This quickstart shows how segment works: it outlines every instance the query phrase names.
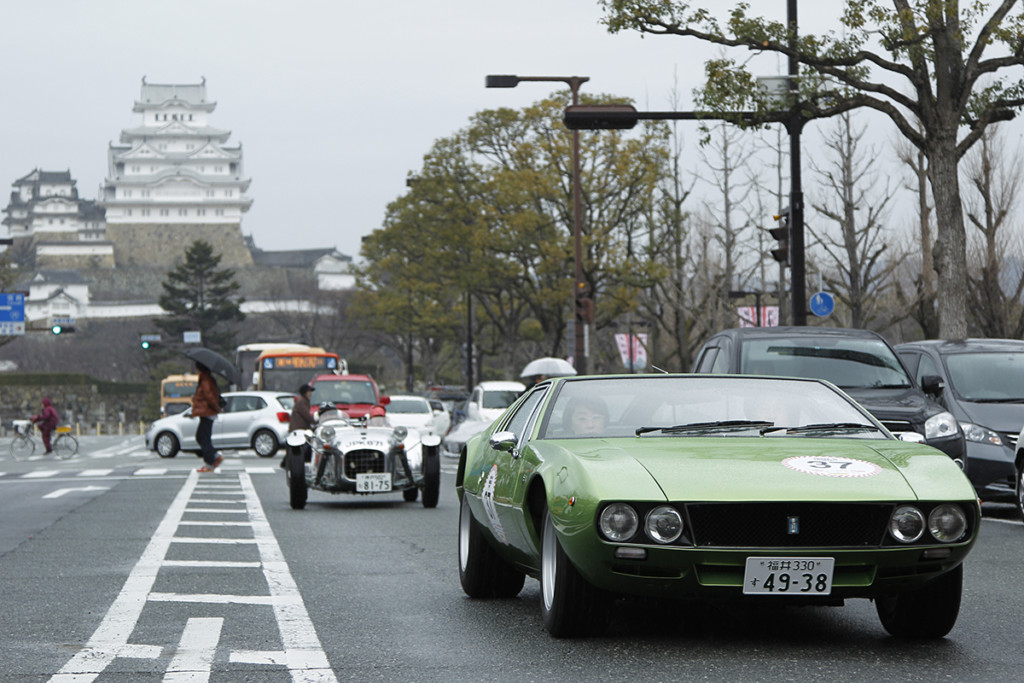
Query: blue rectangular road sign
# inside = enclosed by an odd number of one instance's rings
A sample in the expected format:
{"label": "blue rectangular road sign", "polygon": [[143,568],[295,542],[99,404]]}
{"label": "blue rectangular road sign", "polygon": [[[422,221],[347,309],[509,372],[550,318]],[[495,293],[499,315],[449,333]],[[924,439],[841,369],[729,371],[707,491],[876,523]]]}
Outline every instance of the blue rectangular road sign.
{"label": "blue rectangular road sign", "polygon": [[6,322],[15,323],[24,323],[25,319],[24,300],[26,296],[22,293],[0,293],[0,323]]}

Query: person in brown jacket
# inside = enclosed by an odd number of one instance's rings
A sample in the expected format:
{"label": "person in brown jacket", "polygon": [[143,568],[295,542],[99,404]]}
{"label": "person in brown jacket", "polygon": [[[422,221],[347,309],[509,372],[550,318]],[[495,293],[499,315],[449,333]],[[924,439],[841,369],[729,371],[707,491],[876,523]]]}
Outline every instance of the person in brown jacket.
{"label": "person in brown jacket", "polygon": [[[312,429],[315,427],[315,419],[311,411],[311,405],[310,401],[314,388],[308,384],[303,384],[299,389],[298,395],[295,400],[290,414],[289,427],[289,431]],[[280,463],[280,468],[287,468],[287,453],[282,459]]]}
{"label": "person in brown jacket", "polygon": [[200,422],[196,432],[196,441],[200,448],[205,464],[196,471],[202,472],[213,472],[221,464],[223,457],[218,454],[212,443],[213,420],[221,410],[221,396],[216,382],[213,378],[208,367],[198,362],[195,365],[199,378],[195,392],[192,398],[192,417],[199,418]]}

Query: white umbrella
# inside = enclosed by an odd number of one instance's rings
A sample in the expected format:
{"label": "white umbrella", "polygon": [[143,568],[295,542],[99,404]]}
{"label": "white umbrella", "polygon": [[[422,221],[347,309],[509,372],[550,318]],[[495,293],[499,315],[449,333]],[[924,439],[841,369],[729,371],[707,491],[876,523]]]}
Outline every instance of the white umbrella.
{"label": "white umbrella", "polygon": [[521,373],[520,377],[528,377],[542,375],[549,377],[556,377],[577,375],[577,373],[573,366],[567,361],[560,358],[548,357],[533,360],[526,365]]}

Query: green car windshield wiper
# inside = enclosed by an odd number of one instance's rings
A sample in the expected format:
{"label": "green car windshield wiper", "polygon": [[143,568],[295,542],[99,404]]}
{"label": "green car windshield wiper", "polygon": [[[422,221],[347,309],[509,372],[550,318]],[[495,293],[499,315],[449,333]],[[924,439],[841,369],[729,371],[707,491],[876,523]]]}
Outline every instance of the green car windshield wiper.
{"label": "green car windshield wiper", "polygon": [[729,420],[723,421],[701,422],[668,426],[652,426],[638,427],[635,432],[637,436],[656,431],[669,434],[674,433],[741,430],[766,428],[771,427],[774,423],[765,421],[743,420]]}
{"label": "green car windshield wiper", "polygon": [[846,431],[881,431],[878,427],[869,424],[850,422],[838,422],[836,423],[822,423],[788,427],[784,426],[769,426],[760,430],[760,434],[764,434],[779,431],[785,431],[788,433],[811,432]]}

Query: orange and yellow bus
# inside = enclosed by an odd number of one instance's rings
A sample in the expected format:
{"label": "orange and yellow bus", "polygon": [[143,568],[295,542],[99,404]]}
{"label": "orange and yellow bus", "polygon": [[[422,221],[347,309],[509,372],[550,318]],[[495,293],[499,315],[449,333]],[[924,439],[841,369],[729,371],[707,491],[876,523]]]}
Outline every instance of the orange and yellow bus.
{"label": "orange and yellow bus", "polygon": [[236,388],[243,390],[257,389],[260,365],[258,361],[261,354],[268,351],[285,351],[289,352],[319,350],[306,344],[298,343],[266,342],[260,342],[240,345],[236,348],[234,361],[237,368],[241,371],[242,385]]}
{"label": "orange and yellow bus", "polygon": [[168,376],[161,380],[160,391],[160,416],[165,417],[183,412],[189,407],[198,382],[198,374],[177,374]]}
{"label": "orange and yellow bus", "polygon": [[328,352],[321,348],[314,347],[307,350],[297,351],[267,350],[260,354],[257,363],[256,389],[260,390],[279,391],[297,393],[301,385],[308,383],[315,375],[339,373],[343,362],[336,353]]}

